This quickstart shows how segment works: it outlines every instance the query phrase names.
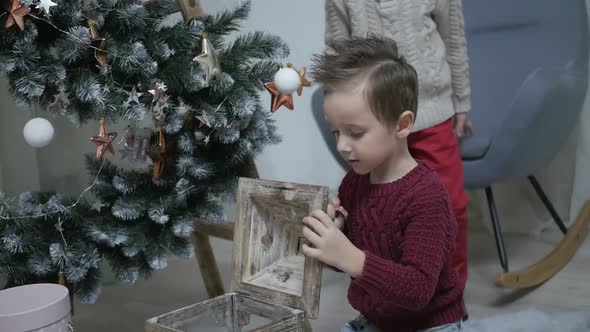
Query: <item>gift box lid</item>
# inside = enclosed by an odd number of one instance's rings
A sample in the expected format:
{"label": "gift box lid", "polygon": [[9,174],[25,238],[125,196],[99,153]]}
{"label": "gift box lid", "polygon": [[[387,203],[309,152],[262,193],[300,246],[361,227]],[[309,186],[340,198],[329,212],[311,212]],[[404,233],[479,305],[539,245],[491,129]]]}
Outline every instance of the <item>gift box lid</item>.
{"label": "gift box lid", "polygon": [[0,291],[0,331],[7,331],[20,332],[36,330],[48,326],[61,320],[69,314],[71,309],[70,304],[69,292],[67,288],[61,285],[53,284],[40,283],[38,284],[32,284],[10,288]]}
{"label": "gift box lid", "polygon": [[245,178],[239,178],[234,235],[233,258],[231,291],[253,297],[266,302],[303,310],[307,318],[314,319],[318,317],[321,285],[322,263],[318,260],[303,256],[301,249],[303,238],[303,218],[315,210],[325,210],[328,202],[328,188],[321,186],[264,180]]}

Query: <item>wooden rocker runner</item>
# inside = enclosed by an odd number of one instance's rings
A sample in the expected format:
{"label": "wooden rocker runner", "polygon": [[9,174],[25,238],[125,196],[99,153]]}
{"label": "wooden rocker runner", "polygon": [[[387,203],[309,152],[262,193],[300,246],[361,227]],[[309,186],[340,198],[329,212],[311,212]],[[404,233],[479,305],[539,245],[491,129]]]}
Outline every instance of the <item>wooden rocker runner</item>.
{"label": "wooden rocker runner", "polygon": [[551,278],[565,267],[573,257],[587,235],[590,221],[590,201],[586,202],[580,211],[575,222],[568,231],[567,228],[551,202],[534,176],[530,175],[528,179],[537,194],[551,215],[556,224],[565,236],[557,246],[546,256],[538,262],[532,265],[516,271],[508,272],[508,261],[494,200],[494,196],[490,187],[486,188],[486,194],[490,211],[498,253],[504,273],[497,275],[494,282],[496,286],[515,289],[530,288],[540,285]]}
{"label": "wooden rocker runner", "polygon": [[495,283],[497,286],[509,288],[526,288],[538,286],[557,274],[573,257],[584,240],[588,233],[590,221],[590,201],[586,202],[580,211],[574,224],[567,230],[559,218],[552,206],[546,201],[545,203],[553,216],[565,235],[559,244],[546,256],[538,262],[532,265],[517,271],[503,273],[496,276]]}

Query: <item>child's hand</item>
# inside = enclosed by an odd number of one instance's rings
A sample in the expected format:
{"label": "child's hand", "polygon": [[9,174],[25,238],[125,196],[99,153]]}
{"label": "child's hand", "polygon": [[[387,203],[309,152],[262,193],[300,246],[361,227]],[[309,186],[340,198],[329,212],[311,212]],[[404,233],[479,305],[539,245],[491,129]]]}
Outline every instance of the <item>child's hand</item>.
{"label": "child's hand", "polygon": [[304,255],[317,259],[328,265],[333,266],[355,277],[359,276],[362,272],[364,261],[364,252],[355,247],[338,228],[336,224],[329,215],[322,211],[316,210],[310,216],[303,219],[305,225],[303,229],[303,235],[311,246],[305,244],[302,246]]}
{"label": "child's hand", "polygon": [[337,228],[341,230],[343,229],[344,223],[348,216],[348,213],[341,204],[341,203],[338,197],[336,197],[331,199],[331,201],[328,205],[328,210],[327,208],[328,215],[334,222]]}
{"label": "child's hand", "polygon": [[456,134],[458,137],[462,137],[465,135],[472,135],[473,133],[473,127],[472,123],[468,118],[466,113],[456,113],[454,119],[454,130]]}

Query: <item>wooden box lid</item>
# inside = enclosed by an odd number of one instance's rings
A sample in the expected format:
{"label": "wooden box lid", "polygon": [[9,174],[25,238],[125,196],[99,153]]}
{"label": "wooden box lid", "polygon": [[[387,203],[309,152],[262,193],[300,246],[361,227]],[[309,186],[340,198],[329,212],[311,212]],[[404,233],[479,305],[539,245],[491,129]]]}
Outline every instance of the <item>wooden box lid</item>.
{"label": "wooden box lid", "polygon": [[250,296],[267,302],[303,310],[307,318],[316,319],[319,312],[322,266],[320,261],[304,256],[300,249],[303,241],[302,229],[303,225],[302,219],[316,209],[325,210],[328,202],[328,187],[246,178],[239,178],[236,212],[236,222],[234,231],[232,291]]}

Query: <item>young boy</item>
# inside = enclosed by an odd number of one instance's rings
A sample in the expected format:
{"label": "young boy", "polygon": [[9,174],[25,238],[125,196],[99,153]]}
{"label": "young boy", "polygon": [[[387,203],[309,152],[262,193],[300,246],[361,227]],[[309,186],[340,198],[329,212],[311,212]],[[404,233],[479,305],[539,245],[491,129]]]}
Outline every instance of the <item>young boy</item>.
{"label": "young boy", "polygon": [[469,67],[464,25],[462,0],[325,0],[325,40],[327,48],[336,40],[376,34],[395,40],[400,54],[416,69],[419,79],[419,102],[418,113],[413,126],[413,132],[408,138],[409,149],[412,156],[429,164],[439,175],[449,194],[458,227],[455,249],[451,262],[452,267],[457,271],[461,281],[465,284],[468,278],[467,213],[468,197],[464,188],[464,173],[458,138],[464,134],[473,134],[473,127],[468,117],[471,108]]}
{"label": "young boy", "polygon": [[[336,138],[338,152],[353,168],[344,178],[339,188],[338,198],[328,208],[328,214],[317,210],[304,219],[303,233],[309,245],[303,245],[303,253],[350,275],[351,279],[348,295],[350,303],[362,316],[344,327],[342,331],[413,331],[461,331],[465,309],[463,299],[463,286],[450,263],[454,248],[457,226],[447,192],[436,172],[424,163],[414,159],[409,152],[407,139],[411,132],[416,114],[418,88],[416,71],[398,53],[396,44],[390,40],[373,37],[344,40],[334,43],[331,51],[315,57],[312,73],[313,80],[322,85],[325,91],[324,112]],[[346,220],[335,216],[335,210],[340,211]]]}

